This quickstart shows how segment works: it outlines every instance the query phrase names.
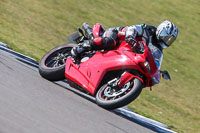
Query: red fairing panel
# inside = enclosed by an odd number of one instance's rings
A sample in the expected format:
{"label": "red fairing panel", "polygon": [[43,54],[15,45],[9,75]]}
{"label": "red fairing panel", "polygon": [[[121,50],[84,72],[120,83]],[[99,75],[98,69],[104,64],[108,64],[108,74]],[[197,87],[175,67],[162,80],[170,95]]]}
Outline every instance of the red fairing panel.
{"label": "red fairing panel", "polygon": [[77,64],[76,66],[71,59],[67,59],[66,64],[65,72],[65,76],[69,78],[70,80],[77,83],[85,88],[87,88],[89,81],[88,76],[85,76],[85,73],[87,73],[87,69],[84,69],[83,66],[81,70],[80,68]]}
{"label": "red fairing panel", "polygon": [[[106,73],[107,72],[113,70],[124,69],[128,68],[133,69],[138,69],[141,71],[140,66],[139,68],[136,64],[140,62],[142,58],[136,57],[134,53],[130,51],[121,51],[113,50],[104,53],[98,52],[91,58],[85,62],[81,63],[80,66],[73,63],[71,59],[67,59],[66,63],[65,74],[66,78],[71,80],[82,86],[86,89],[93,95],[94,95],[99,84]],[[135,58],[135,62],[132,61],[129,57]]]}

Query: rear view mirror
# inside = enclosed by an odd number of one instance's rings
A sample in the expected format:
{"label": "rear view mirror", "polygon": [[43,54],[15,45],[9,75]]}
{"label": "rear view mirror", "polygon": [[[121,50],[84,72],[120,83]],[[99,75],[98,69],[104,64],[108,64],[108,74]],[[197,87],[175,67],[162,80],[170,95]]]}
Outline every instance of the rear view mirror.
{"label": "rear view mirror", "polygon": [[168,72],[169,71],[160,71],[160,73],[161,73],[163,78],[167,80],[171,80],[171,78]]}

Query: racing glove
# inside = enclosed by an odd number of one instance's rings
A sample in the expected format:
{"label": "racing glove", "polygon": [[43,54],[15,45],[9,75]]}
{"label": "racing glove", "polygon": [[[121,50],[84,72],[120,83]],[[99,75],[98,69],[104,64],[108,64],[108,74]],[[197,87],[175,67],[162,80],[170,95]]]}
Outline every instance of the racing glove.
{"label": "racing glove", "polygon": [[127,28],[126,27],[125,34],[125,41],[134,47],[135,43],[136,45],[136,40],[135,40],[137,33],[136,27],[135,26],[131,26]]}
{"label": "racing glove", "polygon": [[135,38],[131,36],[127,36],[129,37],[126,37],[125,41],[129,44],[133,46],[135,46],[136,42]]}

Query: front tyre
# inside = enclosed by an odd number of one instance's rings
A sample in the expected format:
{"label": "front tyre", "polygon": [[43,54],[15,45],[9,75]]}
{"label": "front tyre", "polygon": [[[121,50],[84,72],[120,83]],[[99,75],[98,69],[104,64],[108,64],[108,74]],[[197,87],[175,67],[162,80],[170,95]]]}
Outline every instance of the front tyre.
{"label": "front tyre", "polygon": [[71,49],[77,44],[65,44],[54,48],[44,55],[40,61],[39,66],[39,72],[42,77],[48,80],[53,81],[57,81],[65,79],[65,67],[66,59],[69,57],[71,57]]}
{"label": "front tyre", "polygon": [[138,97],[142,90],[143,86],[142,82],[138,79],[136,77],[125,84],[122,88],[116,89],[113,87],[107,84],[104,84],[98,91],[96,95],[96,101],[98,105],[106,109],[113,109],[118,108],[124,106],[128,104],[134,100]]}

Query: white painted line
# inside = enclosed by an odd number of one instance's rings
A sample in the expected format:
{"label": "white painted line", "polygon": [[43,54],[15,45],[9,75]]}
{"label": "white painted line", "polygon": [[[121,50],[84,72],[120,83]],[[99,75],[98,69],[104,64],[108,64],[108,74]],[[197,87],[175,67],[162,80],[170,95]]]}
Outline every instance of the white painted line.
{"label": "white painted line", "polygon": [[152,129],[152,130],[156,131],[160,133],[177,133],[169,129],[168,128],[166,125],[151,119],[145,117],[141,115],[135,113],[131,111],[128,110],[131,110],[126,107],[123,108],[115,109],[116,112],[122,114],[136,122],[138,122],[140,124]]}
{"label": "white painted line", "polygon": [[8,48],[8,45],[4,44],[5,43],[0,42],[0,46],[2,46]]}
{"label": "white painted line", "polygon": [[0,43],[0,49],[1,49],[16,56],[30,62],[36,65],[38,65],[38,62],[34,59],[30,57],[17,52],[10,49],[9,49],[7,45],[1,42]]}

